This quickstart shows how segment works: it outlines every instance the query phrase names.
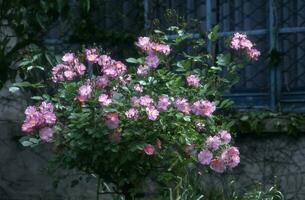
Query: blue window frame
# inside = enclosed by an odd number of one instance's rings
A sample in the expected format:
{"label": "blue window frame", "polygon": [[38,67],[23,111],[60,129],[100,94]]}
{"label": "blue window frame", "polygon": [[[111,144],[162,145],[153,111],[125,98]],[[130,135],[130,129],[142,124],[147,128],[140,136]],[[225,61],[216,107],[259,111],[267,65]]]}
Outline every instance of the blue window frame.
{"label": "blue window frame", "polygon": [[[241,81],[226,95],[235,100],[237,106],[242,109],[258,109],[287,112],[305,112],[305,0],[194,0],[144,0],[144,8],[145,24],[147,28],[151,19],[155,18],[167,8],[175,9],[179,15],[184,16],[189,23],[191,18],[198,19],[201,23],[202,31],[210,30],[213,25],[218,24],[221,26],[221,37],[228,36],[237,31],[247,33],[261,51],[263,56],[259,62],[254,63],[240,72]],[[267,55],[274,61],[279,61],[272,64],[268,61]],[[208,50],[211,50],[211,45],[207,45]]]}

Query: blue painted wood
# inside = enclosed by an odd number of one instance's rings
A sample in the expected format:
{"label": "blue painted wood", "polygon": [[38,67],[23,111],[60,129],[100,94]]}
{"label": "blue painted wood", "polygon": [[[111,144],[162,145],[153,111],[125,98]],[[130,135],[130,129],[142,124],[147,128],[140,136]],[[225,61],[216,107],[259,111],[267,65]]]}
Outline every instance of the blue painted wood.
{"label": "blue painted wood", "polygon": [[148,16],[149,12],[149,0],[143,0],[144,8],[144,28],[147,29],[148,29],[150,25],[149,22],[149,14]]}
{"label": "blue painted wood", "polygon": [[[270,87],[270,97],[271,101],[270,103],[271,109],[275,111],[278,102],[277,89],[277,74],[276,69],[277,71],[277,66],[270,66],[271,68],[270,78],[271,82]],[[268,10],[269,14],[268,19],[269,24],[268,25],[269,45],[270,50],[274,49],[275,47],[275,36],[274,17],[274,7],[273,0],[268,0]]]}
{"label": "blue painted wood", "polygon": [[[206,0],[206,31],[210,31],[212,27],[212,0]],[[208,52],[212,52],[212,45],[210,41],[208,41],[207,44],[207,50]]]}

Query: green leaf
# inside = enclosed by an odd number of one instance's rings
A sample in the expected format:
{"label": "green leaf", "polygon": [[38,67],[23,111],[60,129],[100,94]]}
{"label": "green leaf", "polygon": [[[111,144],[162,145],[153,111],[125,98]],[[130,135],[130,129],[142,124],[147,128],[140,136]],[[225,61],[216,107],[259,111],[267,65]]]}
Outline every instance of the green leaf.
{"label": "green leaf", "polygon": [[33,62],[29,60],[25,60],[19,63],[19,65],[20,67],[25,66],[26,66],[32,63]]}
{"label": "green leaf", "polygon": [[14,93],[20,90],[20,88],[18,87],[13,86],[9,88],[9,92]]}
{"label": "green leaf", "polygon": [[125,60],[127,61],[126,62],[130,63],[134,63],[135,64],[139,63],[137,59],[133,58],[129,58]]}
{"label": "green leaf", "polygon": [[220,66],[228,66],[231,62],[231,55],[229,54],[219,54],[216,59],[217,59],[216,63]]}
{"label": "green leaf", "polygon": [[183,117],[184,121],[190,122],[191,121],[191,117],[189,116],[185,116]]}
{"label": "green leaf", "polygon": [[176,114],[176,116],[179,120],[180,119],[184,117],[183,113],[180,113],[180,112]]}
{"label": "green leaf", "polygon": [[31,138],[30,137],[29,142],[32,142],[34,144],[38,144],[40,140],[36,138]]}
{"label": "green leaf", "polygon": [[221,26],[217,25],[213,27],[212,30],[208,35],[208,39],[212,41],[213,42],[217,41],[218,37],[218,33],[220,29],[220,27]]}
{"label": "green leaf", "polygon": [[21,144],[26,147],[28,147],[32,145],[33,143],[29,141],[22,141]]}
{"label": "green leaf", "polygon": [[44,99],[40,96],[35,96],[31,97],[31,99],[41,101],[39,100],[43,100]]}
{"label": "green leaf", "polygon": [[220,67],[212,66],[211,69],[217,71],[221,71],[223,69]]}
{"label": "green leaf", "polygon": [[242,121],[246,121],[250,118],[249,117],[248,115],[244,115],[239,119]]}

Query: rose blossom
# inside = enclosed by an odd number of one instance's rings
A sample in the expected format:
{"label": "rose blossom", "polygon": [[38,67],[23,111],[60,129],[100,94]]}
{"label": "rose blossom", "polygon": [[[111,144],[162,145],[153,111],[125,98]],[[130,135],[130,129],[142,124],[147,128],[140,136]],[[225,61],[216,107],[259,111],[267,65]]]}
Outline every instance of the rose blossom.
{"label": "rose blossom", "polygon": [[144,147],[144,150],[145,154],[149,155],[153,155],[155,150],[154,146],[150,144],[146,144]]}
{"label": "rose blossom", "polygon": [[134,90],[137,92],[141,92],[139,93],[143,92],[143,86],[139,85],[141,84],[136,84],[134,86]]}
{"label": "rose blossom", "polygon": [[73,80],[74,78],[74,76],[75,78],[77,74],[75,72],[68,70],[69,71],[65,71],[64,74],[65,78],[68,80]]}
{"label": "rose blossom", "polygon": [[213,157],[213,154],[208,150],[202,150],[198,155],[198,161],[203,165],[209,165]]}
{"label": "rose blossom", "polygon": [[186,78],[188,86],[189,86],[193,87],[198,88],[200,84],[200,78],[196,75],[188,75],[190,76],[186,76],[188,77]]}
{"label": "rose blossom", "polygon": [[[38,111],[35,111],[35,112],[28,114],[26,114],[26,118],[22,126],[22,131],[26,133],[30,133],[31,132],[36,128],[40,126],[44,123],[44,119],[42,114]],[[27,113],[26,111],[25,113]]]}
{"label": "rose blossom", "polygon": [[140,65],[137,69],[137,75],[142,76],[146,76],[149,72],[150,68],[146,65]]}
{"label": "rose blossom", "polygon": [[205,100],[200,100],[195,102],[194,102],[192,106],[192,112],[196,115],[205,116],[209,117],[213,115],[211,114],[216,110],[216,106],[215,106],[214,102],[212,102]]}
{"label": "rose blossom", "polygon": [[159,64],[159,59],[157,55],[153,53],[150,53],[145,59],[145,65],[149,66],[151,68],[157,68]]}
{"label": "rose blossom", "polygon": [[189,114],[191,110],[191,109],[187,100],[188,99],[180,98],[180,97],[176,99],[175,102],[175,107],[180,111],[184,113]]}
{"label": "rose blossom", "polygon": [[100,105],[105,106],[109,106],[112,102],[112,101],[109,97],[109,95],[105,94],[101,94],[98,99],[98,102],[99,100]]}
{"label": "rose blossom", "polygon": [[221,141],[219,137],[217,136],[209,136],[206,141],[206,146],[209,150],[214,151],[218,149],[221,143]]}
{"label": "rose blossom", "polygon": [[110,65],[112,62],[112,60],[110,56],[106,55],[101,55],[98,60],[98,64],[101,66]]}
{"label": "rose blossom", "polygon": [[74,67],[76,72],[80,75],[84,75],[86,70],[86,66],[84,64],[80,63],[76,63]]}
{"label": "rose blossom", "polygon": [[139,117],[139,113],[137,109],[133,108],[130,108],[129,110],[125,112],[125,116],[129,119],[137,119]]}
{"label": "rose blossom", "polygon": [[230,143],[231,139],[231,134],[225,130],[220,130],[218,133],[218,135],[222,141],[223,143],[228,144]]}
{"label": "rose blossom", "polygon": [[49,127],[45,127],[39,130],[39,135],[41,139],[42,140],[46,142],[48,142],[52,140],[53,136],[53,129]]}
{"label": "rose blossom", "polygon": [[260,51],[256,50],[258,49],[252,48],[254,49],[247,50],[247,53],[250,59],[254,60],[258,60],[259,56],[261,55]]}
{"label": "rose blossom", "polygon": [[222,159],[225,165],[231,168],[233,168],[237,166],[240,162],[239,151],[236,147],[230,147],[226,149],[225,149],[221,155],[221,159]]}
{"label": "rose blossom", "polygon": [[153,100],[150,96],[147,95],[139,97],[139,102],[138,103],[143,106],[147,107],[152,105],[153,104]]}
{"label": "rose blossom", "polygon": [[136,46],[137,46],[143,50],[144,51],[149,51],[151,48],[151,42],[149,37],[139,37],[137,43],[136,41]]}
{"label": "rose blossom", "polygon": [[64,56],[62,57],[62,61],[68,63],[72,63],[74,61],[75,57],[74,53],[68,53],[64,54]]}
{"label": "rose blossom", "polygon": [[32,132],[35,128],[39,128],[44,125],[52,125],[56,123],[56,117],[54,113],[54,108],[53,104],[43,101],[38,108],[34,106],[30,106],[26,108],[25,112],[26,118],[22,126],[22,131],[26,133],[28,133]]}
{"label": "rose blossom", "polygon": [[44,100],[39,107],[40,112],[42,115],[43,120],[44,118],[44,123],[49,124],[47,125],[51,125],[55,124],[57,119],[56,118],[55,114],[53,113],[54,109],[54,108],[53,104],[45,102]]}
{"label": "rose blossom", "polygon": [[84,75],[86,70],[86,66],[81,63],[80,63],[73,53],[67,53],[63,56],[62,60],[64,61],[64,64],[59,64],[55,65],[52,69],[52,78],[53,82],[59,82],[63,81],[68,80],[70,81],[75,79],[78,75]]}
{"label": "rose blossom", "polygon": [[225,170],[225,165],[223,161],[224,160],[222,160],[218,158],[219,159],[213,159],[210,164],[210,168],[216,172],[221,173],[223,173]]}
{"label": "rose blossom", "polygon": [[[115,78],[123,75],[127,69],[126,65],[120,61],[112,60],[112,59],[108,61],[102,60],[101,56],[99,59],[99,64],[101,64],[102,69],[101,69],[104,74],[105,75],[111,78]],[[105,57],[108,58],[108,56]]]}
{"label": "rose blossom", "polygon": [[157,109],[160,111],[166,111],[171,104],[171,103],[168,97],[166,96],[159,96],[158,99],[157,105]]}
{"label": "rose blossom", "polygon": [[100,88],[105,88],[108,84],[109,83],[109,79],[105,76],[97,76],[96,79],[96,86]]}
{"label": "rose blossom", "polygon": [[83,85],[79,88],[78,93],[78,99],[81,103],[85,102],[89,99],[91,95],[92,89],[91,85],[87,84]]}
{"label": "rose blossom", "polygon": [[146,110],[147,116],[148,114],[148,119],[152,121],[155,121],[159,115],[159,111],[157,110],[152,106],[151,107],[147,107]]}
{"label": "rose blossom", "polygon": [[260,51],[259,51],[255,48],[254,47],[253,43],[249,40],[245,34],[237,33],[235,33],[231,40],[230,47],[235,50],[243,49],[247,51],[246,52],[249,58],[253,60],[258,60],[258,58],[260,55]]}
{"label": "rose blossom", "polygon": [[165,55],[169,55],[169,54],[171,50],[169,45],[157,43],[153,43],[151,48],[153,49],[151,50],[157,51],[155,52],[161,53]]}
{"label": "rose blossom", "polygon": [[97,63],[99,59],[99,56],[96,49],[94,48],[90,49],[86,49],[85,51],[86,55],[86,59],[91,63]]}
{"label": "rose blossom", "polygon": [[140,98],[136,96],[133,96],[131,99],[131,103],[133,107],[137,107],[140,106]]}
{"label": "rose blossom", "polygon": [[106,119],[106,126],[110,129],[116,129],[118,127],[119,123],[119,114],[116,112],[108,112],[105,117]]}

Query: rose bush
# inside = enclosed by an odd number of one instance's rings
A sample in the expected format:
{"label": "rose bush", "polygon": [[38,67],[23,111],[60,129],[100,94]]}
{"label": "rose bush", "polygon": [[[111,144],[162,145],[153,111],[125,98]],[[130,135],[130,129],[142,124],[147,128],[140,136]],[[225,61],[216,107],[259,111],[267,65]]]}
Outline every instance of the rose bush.
{"label": "rose bush", "polygon": [[[94,48],[78,53],[66,53],[62,58],[62,62],[52,68],[52,80],[56,85],[56,89],[53,95],[36,96],[32,99],[43,101],[35,106],[29,106],[25,112],[26,117],[22,129],[27,135],[20,140],[24,146],[34,146],[39,143],[52,142],[55,147],[55,162],[58,167],[80,170],[89,174],[94,174],[103,182],[112,184],[117,192],[123,194],[127,199],[131,199],[136,193],[145,189],[145,180],[149,177],[164,187],[169,187],[179,174],[183,174],[189,164],[199,163],[216,172],[221,173],[237,166],[240,161],[238,148],[231,146],[230,122],[223,121],[221,117],[231,102],[222,98],[223,92],[229,89],[237,80],[237,72],[246,60],[256,60],[259,55],[259,51],[255,49],[253,44],[244,34],[236,33],[228,42],[228,51],[215,56],[203,51],[205,44],[201,38],[193,39],[191,35],[176,27],[171,27],[166,34],[158,30],[150,37],[139,37],[136,44],[139,49],[139,57],[126,59],[127,63],[114,59],[100,49]],[[217,28],[207,37],[214,41],[217,34]],[[181,46],[190,45],[187,52],[181,52]],[[175,34],[175,38],[169,38],[167,34]]]}

